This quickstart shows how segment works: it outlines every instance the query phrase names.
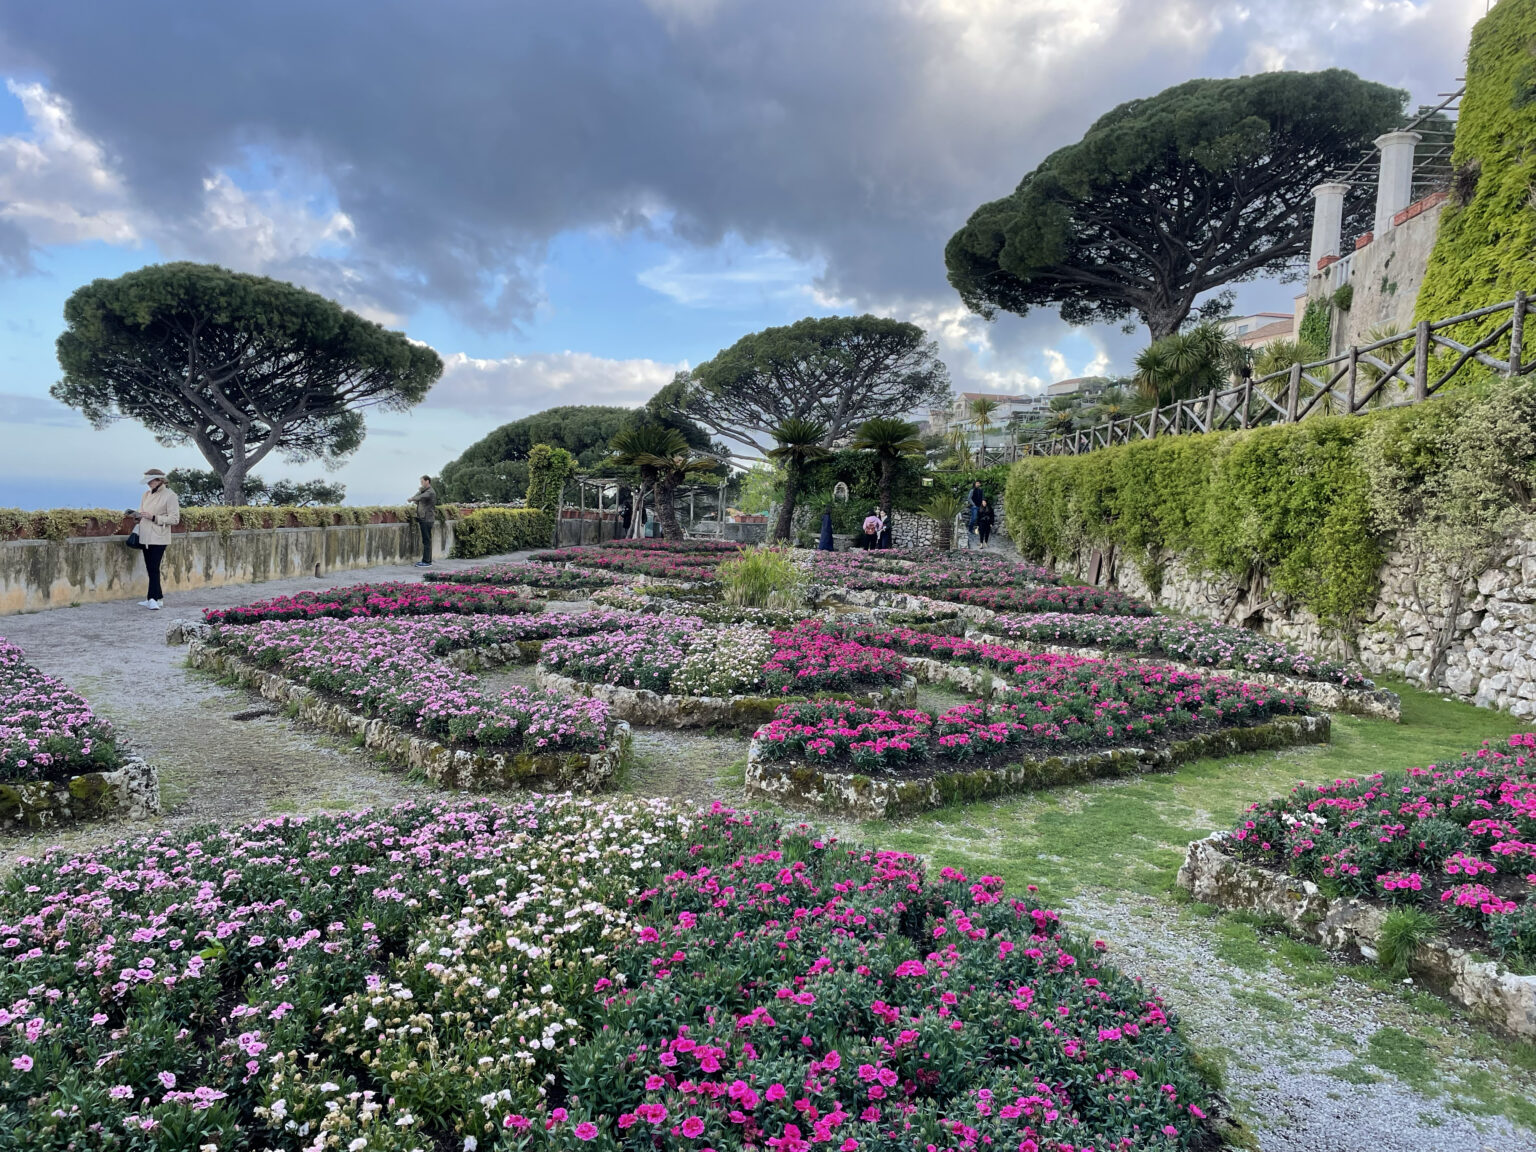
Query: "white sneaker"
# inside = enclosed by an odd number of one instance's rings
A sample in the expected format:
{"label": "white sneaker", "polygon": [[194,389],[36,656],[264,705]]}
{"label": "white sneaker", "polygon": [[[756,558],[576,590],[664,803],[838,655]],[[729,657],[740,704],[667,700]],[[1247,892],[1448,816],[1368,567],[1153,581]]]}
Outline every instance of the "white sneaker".
{"label": "white sneaker", "polygon": [[140,602],[138,606],[146,608],[155,608],[155,601],[148,599]]}
{"label": "white sneaker", "polygon": [[151,610],[160,610],[162,607],[162,601],[148,601],[147,604]]}

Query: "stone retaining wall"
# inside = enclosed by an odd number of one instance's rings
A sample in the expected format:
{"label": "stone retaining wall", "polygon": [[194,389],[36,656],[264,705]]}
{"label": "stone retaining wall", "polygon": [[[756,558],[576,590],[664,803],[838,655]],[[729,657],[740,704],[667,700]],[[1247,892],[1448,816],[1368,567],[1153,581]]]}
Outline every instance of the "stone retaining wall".
{"label": "stone retaining wall", "polygon": [[[420,558],[420,535],[415,522],[177,533],[165,552],[161,579],[168,594],[199,588],[263,581],[410,562]],[[141,553],[125,548],[123,536],[69,538],[61,542],[34,540],[0,542],[0,615],[122,599],[142,599],[147,593],[147,577]],[[434,555],[448,556],[454,543],[454,521],[438,520],[434,540]]]}
{"label": "stone retaining wall", "polygon": [[829,772],[797,761],[771,761],[763,758],[757,734],[750,743],[745,780],[746,792],[779,803],[799,804],[861,820],[904,816],[954,803],[969,802],[1105,777],[1124,776],[1167,770],[1191,760],[1329,741],[1330,721],[1326,715],[1276,718],[1263,725],[1204,733],[1156,749],[1123,748],[1038,758],[998,768],[953,771],[922,779],[877,778],[862,774]]}
{"label": "stone retaining wall", "polygon": [[299,719],[335,733],[360,738],[365,748],[425,774],[431,782],[445,788],[480,790],[518,787],[544,791],[596,791],[611,784],[630,745],[630,728],[621,720],[615,726],[608,750],[592,753],[533,753],[454,749],[429,738],[416,736],[384,720],[361,716],[274,672],[263,670],[200,637],[190,640],[188,660],[189,666],[233,677],[268,700],[297,707]]}
{"label": "stone retaining wall", "polygon": [[140,757],[130,754],[119,768],[111,771],[80,774],[64,781],[0,782],[0,829],[39,829],[83,819],[144,819],[162,812],[157,770]]}
{"label": "stone retaining wall", "polygon": [[[756,729],[770,721],[777,707],[805,697],[744,696],[714,697],[665,694],[607,684],[587,683],[538,667],[535,680],[539,687],[571,696],[585,696],[605,701],[614,715],[633,724],[672,728],[719,727]],[[843,693],[832,694],[837,699],[854,699],[872,708],[903,708],[915,706],[917,680],[906,676],[901,685],[887,690],[863,694]]]}
{"label": "stone retaining wall", "polygon": [[[1359,899],[1325,896],[1314,883],[1237,861],[1222,850],[1225,833],[1191,843],[1175,882],[1199,901],[1221,908],[1279,916],[1293,936],[1331,949],[1357,951],[1368,960],[1375,961],[1386,909]],[[1518,1038],[1536,1041],[1536,976],[1521,976],[1502,970],[1500,966],[1438,940],[1419,944],[1409,964],[1410,973],[1444,995]]]}
{"label": "stone retaining wall", "polygon": [[[1425,575],[1421,558],[1400,549],[1389,554],[1378,574],[1381,589],[1358,637],[1352,641],[1324,628],[1311,612],[1272,592],[1262,578],[1239,579],[1204,573],[1177,556],[1162,559],[1155,590],[1129,558],[1112,553],[1102,559],[1100,581],[1174,612],[1254,629],[1315,656],[1355,662],[1374,674],[1393,674],[1481,706],[1496,707],[1525,718],[1536,717],[1536,526],[1533,522],[1509,538],[1506,560],[1457,588],[1438,588]],[[1091,567],[1091,556],[1057,559],[1058,568],[1084,578]]]}

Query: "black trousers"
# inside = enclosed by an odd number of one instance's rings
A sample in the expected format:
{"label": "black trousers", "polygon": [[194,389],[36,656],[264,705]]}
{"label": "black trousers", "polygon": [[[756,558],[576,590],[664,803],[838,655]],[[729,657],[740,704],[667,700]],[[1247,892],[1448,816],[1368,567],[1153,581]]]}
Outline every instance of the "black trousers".
{"label": "black trousers", "polygon": [[982,523],[978,525],[978,531],[980,538],[980,543],[984,546],[988,543],[992,530],[992,526],[988,524]]}
{"label": "black trousers", "polygon": [[145,545],[144,554],[149,583],[147,599],[158,601],[163,600],[163,590],[161,584],[160,573],[161,565],[167,545]]}
{"label": "black trousers", "polygon": [[432,560],[432,537],[434,521],[423,519],[417,519],[422,539],[422,561],[429,564]]}

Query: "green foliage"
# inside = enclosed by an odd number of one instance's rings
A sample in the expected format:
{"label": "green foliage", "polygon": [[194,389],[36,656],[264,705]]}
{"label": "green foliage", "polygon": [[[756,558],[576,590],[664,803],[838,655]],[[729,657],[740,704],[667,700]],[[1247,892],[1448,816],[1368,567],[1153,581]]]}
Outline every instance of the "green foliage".
{"label": "green foliage", "polygon": [[947,491],[939,491],[934,493],[922,510],[923,514],[935,520],[938,524],[939,548],[949,548],[953,541],[954,523],[963,506],[963,501],[959,496]]}
{"label": "green foliage", "polygon": [[776,492],[783,483],[784,477],[782,470],[769,464],[758,462],[753,465],[741,479],[739,500],[740,508],[748,514],[765,514],[774,502]]}
{"label": "green foliage", "polygon": [[[269,486],[260,476],[248,474],[245,479],[245,496],[248,505],[269,505],[295,507],[339,505],[345,499],[345,484],[318,479],[305,481],[280,480]],[[176,493],[183,508],[216,506],[224,504],[225,488],[223,478],[212,470],[177,468],[167,473],[167,483]]]}
{"label": "green foliage", "polygon": [[1117,547],[1151,577],[1168,555],[1180,555],[1209,571],[1242,577],[1257,573],[1335,626],[1352,630],[1376,597],[1376,576],[1389,540],[1412,549],[1423,558],[1419,580],[1453,590],[1501,558],[1505,533],[1529,513],[1536,485],[1536,383],[1487,381],[1428,404],[1391,408],[1356,418],[1320,417],[1289,425],[1238,432],[1144,440],[1076,456],[1028,458],[1011,469],[1004,506],[1011,536],[1026,557],[1071,557],[1092,548]]}
{"label": "green foliage", "polygon": [[783,466],[786,474],[782,502],[773,538],[779,540],[789,540],[800,478],[807,464],[828,457],[832,453],[822,445],[828,434],[827,426],[817,421],[801,418],[792,418],[783,422],[771,431],[777,446],[767,452],[769,457]]}
{"label": "green foliage", "polygon": [[1410,964],[1419,945],[1432,939],[1438,932],[1438,921],[1432,914],[1419,909],[1399,908],[1389,911],[1383,922],[1377,943],[1378,963],[1394,979],[1403,979],[1409,975]]}
{"label": "green foliage", "polygon": [[554,520],[548,511],[536,508],[485,508],[473,511],[459,519],[455,527],[455,542],[453,555],[458,558],[472,558],[524,550],[550,547],[554,533]]}
{"label": "green foliage", "polygon": [[[1536,32],[1536,4],[1519,0],[1498,4],[1474,26],[1467,59],[1466,92],[1460,104],[1452,160],[1456,172],[1455,191],[1440,220],[1435,246],[1417,299],[1416,317],[1425,320],[1442,319],[1513,298],[1517,290],[1536,288],[1536,212],[1531,199],[1536,177]],[[1504,318],[1494,317],[1487,322],[1491,326]]]}
{"label": "green foliage", "polygon": [[526,497],[526,506],[552,514],[556,513],[565,484],[576,471],[576,461],[570,452],[563,448],[541,443],[533,445],[529,452],[528,467],[529,476]]}
{"label": "green foliage", "polygon": [[[1052,306],[1070,323],[1117,322],[1138,314],[1156,339],[1177,331],[1202,293],[1281,268],[1308,248],[1312,189],[1397,123],[1406,94],[1337,70],[1313,73],[1266,73],[1240,78],[1191,80],[1152,97],[1124,103],[1099,119],[1080,141],[1049,155],[1008,197],[981,206],[945,248],[949,280],[968,307],[984,315]],[[1362,196],[1346,202],[1345,229],[1369,220],[1370,206]]]}
{"label": "green foliage", "polygon": [[295,285],[208,265],[173,263],[145,267],[112,280],[99,279],[76,290],[65,304],[66,329],[56,343],[63,376],[51,393],[100,427],[125,417],[142,422],[165,445],[193,443],[225,481],[225,502],[244,504],[243,482],[248,470],[275,450],[292,460],[340,460],[356,450],[364,436],[363,408],[374,406],[398,410],[419,403],[443,370],[436,352]]}
{"label": "green foliage", "polygon": [[1351,309],[1354,291],[1353,283],[1345,283],[1335,290],[1330,299],[1334,308],[1341,312],[1346,312]]}
{"label": "green foliage", "polygon": [[[973,483],[979,479],[987,499],[995,506],[1000,507],[1003,494],[1007,486],[1011,465],[1001,463],[983,468],[973,468],[968,470],[936,471],[927,474],[932,481],[931,488],[917,490],[926,497],[941,491],[953,494],[963,503],[968,499]],[[920,505],[914,503],[912,509]],[[898,500],[898,507],[902,506]]]}
{"label": "green foliage", "polygon": [[696,368],[677,401],[677,408],[719,435],[767,453],[774,430],[795,419],[824,423],[826,445],[841,440],[867,419],[910,411],[948,398],[948,375],[935,343],[916,324],[866,315],[810,318],[749,334]]}
{"label": "green foliage", "polygon": [[1215,324],[1203,323],[1184,331],[1175,332],[1154,341],[1136,357],[1136,385],[1146,398],[1159,406],[1200,396],[1227,386],[1242,353],[1240,346]]}
{"label": "green foliage", "polygon": [[1331,306],[1329,301],[1321,298],[1314,298],[1308,302],[1297,330],[1298,341],[1305,346],[1325,352],[1329,348],[1331,339]]}
{"label": "green foliage", "polygon": [[717,566],[716,575],[724,602],[737,607],[764,608],[796,608],[802,605],[805,574],[796,564],[787,550],[769,546],[749,549]]}

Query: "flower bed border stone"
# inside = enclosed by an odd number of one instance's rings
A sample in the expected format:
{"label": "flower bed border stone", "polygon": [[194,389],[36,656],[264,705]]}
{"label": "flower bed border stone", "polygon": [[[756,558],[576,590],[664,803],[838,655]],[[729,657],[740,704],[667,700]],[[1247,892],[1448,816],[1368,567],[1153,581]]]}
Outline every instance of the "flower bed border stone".
{"label": "flower bed border stone", "polygon": [[1328,742],[1332,723],[1327,715],[1278,716],[1262,724],[1200,733],[1158,748],[1125,747],[1026,759],[1000,768],[959,769],[920,779],[882,779],[858,773],[826,771],[799,761],[770,761],[762,756],[757,732],[749,745],[745,792],[779,803],[792,802],[859,819],[894,818],[940,807],[1101,778],[1170,770],[1177,765],[1201,758]]}
{"label": "flower bed border stone", "polygon": [[[1230,834],[1222,832],[1190,843],[1175,882],[1199,901],[1228,911],[1239,910],[1280,916],[1291,935],[1330,949],[1356,952],[1374,963],[1387,908],[1359,898],[1326,896],[1314,882],[1236,860],[1221,849]],[[1418,943],[1408,965],[1410,973],[1447,998],[1517,1038],[1536,1042],[1536,975],[1519,975],[1503,969],[1501,965],[1439,940]]]}
{"label": "flower bed border stone", "polygon": [[299,719],[338,734],[362,738],[364,748],[423,773],[433,784],[450,789],[477,790],[518,787],[542,791],[598,791],[611,784],[628,752],[631,738],[629,725],[621,720],[615,726],[607,749],[597,752],[493,752],[453,748],[432,739],[418,736],[383,719],[364,717],[277,673],[259,667],[202,637],[189,642],[188,665],[232,678],[271,701],[297,707]]}
{"label": "flower bed border stone", "polygon": [[[696,696],[655,692],[609,684],[595,684],[570,678],[541,666],[535,672],[536,686],[573,696],[587,696],[607,703],[611,714],[631,723],[652,727],[683,728],[710,727],[758,729],[769,721],[780,704],[808,699],[796,696],[739,695],[727,697]],[[915,707],[917,678],[904,675],[901,685],[863,694],[835,692],[821,693],[817,698],[852,699],[873,708]]]}
{"label": "flower bed border stone", "polygon": [[144,819],[162,812],[157,769],[141,757],[129,754],[117,769],[79,774],[62,781],[22,781],[0,782],[0,827],[8,830],[39,829],[85,819]]}

